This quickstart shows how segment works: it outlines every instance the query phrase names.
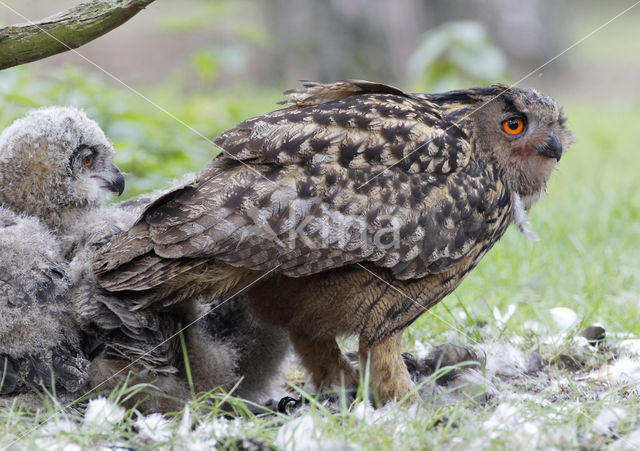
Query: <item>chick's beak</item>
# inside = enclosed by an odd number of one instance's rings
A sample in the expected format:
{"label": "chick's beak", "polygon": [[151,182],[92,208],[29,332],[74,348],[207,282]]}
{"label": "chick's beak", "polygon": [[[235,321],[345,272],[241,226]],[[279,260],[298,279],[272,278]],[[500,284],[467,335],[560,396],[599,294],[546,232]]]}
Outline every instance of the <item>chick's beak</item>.
{"label": "chick's beak", "polygon": [[110,162],[111,168],[110,166],[111,175],[110,179],[106,183],[106,188],[110,190],[111,192],[118,193],[120,196],[124,190],[125,186],[125,181],[124,177],[122,173],[116,165]]}
{"label": "chick's beak", "polygon": [[562,143],[559,138],[555,133],[556,132],[551,132],[549,135],[547,140],[541,145],[536,148],[537,153],[543,156],[556,159],[556,161],[559,161],[562,155],[563,148]]}

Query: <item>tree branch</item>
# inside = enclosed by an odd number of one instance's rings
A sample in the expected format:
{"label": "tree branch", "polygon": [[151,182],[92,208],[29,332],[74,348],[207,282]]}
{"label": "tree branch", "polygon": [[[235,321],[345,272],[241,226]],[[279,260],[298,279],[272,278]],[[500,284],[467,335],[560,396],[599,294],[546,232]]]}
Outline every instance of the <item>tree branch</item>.
{"label": "tree branch", "polygon": [[34,23],[13,25],[0,28],[0,70],[48,57],[83,45],[121,25],[155,0],[95,0],[90,2],[80,4],[66,11]]}

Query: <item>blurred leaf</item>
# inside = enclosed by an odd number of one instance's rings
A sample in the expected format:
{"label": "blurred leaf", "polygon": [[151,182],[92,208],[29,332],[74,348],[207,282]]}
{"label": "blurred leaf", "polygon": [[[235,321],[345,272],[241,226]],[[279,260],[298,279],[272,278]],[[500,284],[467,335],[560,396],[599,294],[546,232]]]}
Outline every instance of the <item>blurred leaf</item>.
{"label": "blurred leaf", "polygon": [[248,57],[246,49],[240,45],[232,45],[219,49],[201,49],[191,54],[191,62],[196,72],[203,82],[211,83],[216,80],[223,68],[226,72],[232,75],[245,72],[248,64]]}
{"label": "blurred leaf", "polygon": [[447,90],[452,88],[477,84],[489,84],[505,79],[505,59],[502,52],[491,43],[484,25],[478,22],[466,21],[445,23],[425,33],[420,44],[410,59],[408,66],[408,72],[411,79],[420,84],[422,88],[434,90]]}
{"label": "blurred leaf", "polygon": [[214,81],[219,73],[220,63],[217,53],[202,49],[191,54],[191,62],[199,77],[204,81]]}
{"label": "blurred leaf", "polygon": [[215,52],[222,63],[225,69],[232,73],[240,73],[246,70],[248,63],[248,56],[246,48],[242,45],[231,45],[216,50]]}
{"label": "blurred leaf", "polygon": [[252,24],[246,24],[244,25],[239,25],[236,30],[236,34],[239,38],[248,43],[263,48],[270,48],[273,44],[273,39],[272,35],[263,29]]}
{"label": "blurred leaf", "polygon": [[180,13],[173,15],[167,15],[160,18],[157,23],[158,28],[164,32],[173,33],[180,33],[196,31],[208,27],[215,21],[226,15],[229,11],[230,3],[226,1],[214,0],[208,0],[205,2],[189,2],[188,7],[183,6],[178,9]]}

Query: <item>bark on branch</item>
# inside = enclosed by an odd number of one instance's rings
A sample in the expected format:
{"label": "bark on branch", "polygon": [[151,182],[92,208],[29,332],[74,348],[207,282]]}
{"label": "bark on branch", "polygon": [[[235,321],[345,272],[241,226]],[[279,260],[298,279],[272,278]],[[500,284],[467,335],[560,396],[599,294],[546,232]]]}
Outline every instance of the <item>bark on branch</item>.
{"label": "bark on branch", "polygon": [[0,28],[0,70],[48,57],[83,45],[121,25],[155,0],[95,0],[90,2],[82,3],[66,11],[33,23],[8,26]]}

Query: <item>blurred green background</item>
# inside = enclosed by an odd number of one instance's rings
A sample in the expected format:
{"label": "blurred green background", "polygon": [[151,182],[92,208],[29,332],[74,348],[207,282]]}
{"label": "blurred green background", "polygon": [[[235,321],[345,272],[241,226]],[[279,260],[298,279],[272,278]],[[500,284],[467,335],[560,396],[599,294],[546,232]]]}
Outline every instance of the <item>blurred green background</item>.
{"label": "blurred green background", "polygon": [[[462,331],[479,320],[495,320],[494,307],[503,312],[513,303],[515,311],[505,328],[521,333],[549,323],[548,309],[558,306],[571,307],[583,323],[602,322],[608,330],[639,334],[640,288],[638,246],[640,235],[640,87],[640,5],[543,67],[538,68],[598,28],[634,2],[503,0],[466,1],[406,0],[332,0],[266,1],[158,0],[126,24],[77,50],[97,66],[70,52],[21,67],[0,71],[0,124],[2,128],[34,107],[56,104],[80,106],[99,122],[117,149],[116,163],[128,173],[126,197],[167,185],[175,178],[204,166],[217,152],[210,139],[239,121],[275,109],[282,90],[296,86],[299,79],[327,81],[344,78],[361,78],[390,83],[412,91],[432,91],[523,79],[519,86],[540,88],[563,104],[577,142],[562,160],[549,188],[549,193],[532,212],[531,220],[542,241],[534,244],[512,229],[459,289],[429,315],[424,315],[412,333],[414,338],[429,339],[445,331]],[[8,5],[34,21],[72,6],[76,1],[5,0]],[[0,26],[25,21],[0,4]]]}

